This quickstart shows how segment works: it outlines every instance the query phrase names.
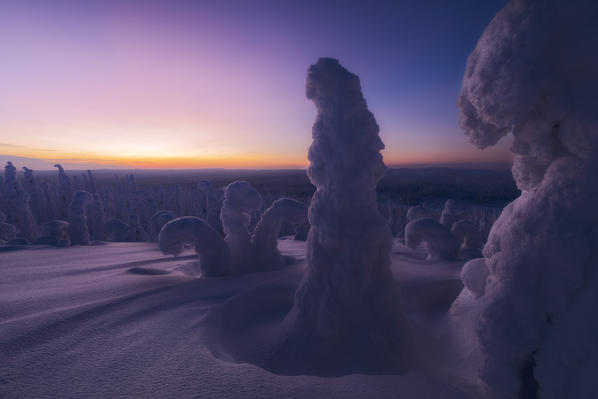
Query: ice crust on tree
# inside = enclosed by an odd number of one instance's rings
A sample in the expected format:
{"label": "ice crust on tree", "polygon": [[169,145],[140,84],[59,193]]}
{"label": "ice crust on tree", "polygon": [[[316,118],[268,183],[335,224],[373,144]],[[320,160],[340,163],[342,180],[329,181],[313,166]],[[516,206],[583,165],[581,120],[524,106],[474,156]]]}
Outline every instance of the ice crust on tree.
{"label": "ice crust on tree", "polygon": [[223,202],[220,217],[225,235],[224,240],[230,249],[232,260],[233,273],[243,273],[252,271],[253,250],[250,233],[248,229],[251,219],[251,212],[261,208],[263,201],[261,196],[247,181],[236,181],[229,184],[225,189]]}
{"label": "ice crust on tree", "polygon": [[200,260],[200,268],[204,276],[224,276],[232,273],[231,254],[229,248],[218,232],[205,221],[197,217],[189,216],[185,216],[169,221],[161,230],[159,236],[159,246],[161,251],[165,254],[178,256],[183,250],[185,243],[193,244]]}
{"label": "ice crust on tree", "polygon": [[86,209],[92,201],[92,197],[90,193],[86,191],[81,190],[75,192],[73,196],[70,212],[70,238],[72,245],[88,245],[90,240],[89,229],[88,231]]}
{"label": "ice crust on tree", "polygon": [[277,200],[267,209],[263,213],[260,220],[256,226],[252,236],[252,242],[254,254],[253,261],[257,270],[268,270],[277,269],[283,266],[283,259],[278,249],[278,239],[283,221],[295,225],[301,225],[307,221],[307,207],[302,202],[288,198],[282,198]]}
{"label": "ice crust on tree", "polygon": [[385,147],[378,134],[379,128],[363,97],[358,76],[345,69],[335,58],[321,58],[307,70],[306,96],[313,101],[317,109],[317,118],[312,131],[313,141],[308,154],[310,164],[308,175],[316,190],[309,208],[310,229],[307,251],[308,264],[306,273],[296,292],[294,305],[284,322],[286,330],[270,362],[270,367],[291,367],[297,370],[325,370],[341,362],[343,370],[356,370],[360,368],[398,370],[404,367],[402,345],[405,339],[399,295],[390,270],[391,231],[377,208],[375,188],[386,169],[380,151]]}
{"label": "ice crust on tree", "polygon": [[423,244],[428,254],[426,260],[454,260],[458,258],[459,245],[449,228],[433,219],[429,218],[419,218],[408,223],[405,228],[405,242],[408,247],[414,249]]}
{"label": "ice crust on tree", "polygon": [[489,24],[468,60],[459,101],[461,127],[472,142],[480,148],[491,146],[510,131],[514,137],[512,150],[515,155],[513,175],[523,194],[505,208],[493,227],[483,252],[490,271],[484,295],[476,299],[480,315],[476,330],[485,358],[479,375],[487,388],[486,397],[500,398],[535,395],[541,398],[592,397],[598,390],[598,314],[595,310],[598,294],[598,243],[596,239],[598,220],[598,108],[596,71],[598,67],[598,3],[590,0],[560,1],[515,0],[509,3]]}

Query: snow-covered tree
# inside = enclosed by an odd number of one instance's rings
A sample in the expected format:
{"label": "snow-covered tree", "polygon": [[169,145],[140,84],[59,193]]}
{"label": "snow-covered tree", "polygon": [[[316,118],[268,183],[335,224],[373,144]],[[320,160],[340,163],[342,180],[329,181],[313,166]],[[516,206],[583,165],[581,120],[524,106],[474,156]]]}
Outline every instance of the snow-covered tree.
{"label": "snow-covered tree", "polygon": [[308,154],[310,162],[308,176],[316,188],[309,210],[311,229],[308,239],[308,264],[306,273],[296,293],[294,305],[285,322],[286,331],[271,360],[273,367],[291,362],[296,369],[306,368],[310,370],[326,369],[331,363],[340,362],[345,370],[367,367],[399,370],[403,367],[402,348],[404,337],[398,293],[390,269],[391,232],[376,204],[376,185],[386,170],[380,152],[385,147],[378,134],[379,128],[362,95],[359,78],[344,68],[336,59],[322,58],[308,69],[305,95],[314,102],[317,109],[317,118],[312,131],[313,141]]}
{"label": "snow-covered tree", "polygon": [[512,0],[489,24],[468,60],[459,101],[460,125],[473,144],[481,148],[491,146],[511,131],[514,137],[512,148],[514,155],[513,175],[523,194],[505,208],[493,227],[483,252],[490,272],[484,295],[477,299],[480,315],[476,330],[484,355],[480,376],[487,390],[484,397],[497,398],[533,397],[544,398],[590,398],[598,392],[598,313],[594,310],[598,299],[598,145],[598,23],[598,3],[594,0]]}

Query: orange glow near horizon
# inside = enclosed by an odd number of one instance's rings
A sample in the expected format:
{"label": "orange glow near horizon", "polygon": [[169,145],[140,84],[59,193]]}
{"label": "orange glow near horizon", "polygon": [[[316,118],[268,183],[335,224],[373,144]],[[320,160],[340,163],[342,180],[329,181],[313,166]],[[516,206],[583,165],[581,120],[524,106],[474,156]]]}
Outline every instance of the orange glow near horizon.
{"label": "orange glow near horizon", "polygon": [[[189,169],[212,168],[239,169],[303,169],[309,167],[306,150],[303,156],[293,153],[268,153],[248,152],[242,153],[228,152],[196,154],[184,153],[178,154],[174,151],[164,151],[162,156],[158,150],[140,148],[131,150],[125,154],[121,151],[118,156],[105,151],[99,152],[68,152],[31,148],[23,146],[12,146],[0,143],[0,157],[7,161],[14,157],[21,159],[18,166],[28,166],[26,159],[36,160],[44,163],[45,167],[33,167],[33,169],[51,169],[54,163],[65,164],[74,169],[78,165],[85,165],[84,169],[120,168],[125,169]],[[423,150],[383,151],[385,164],[390,167],[405,167],[417,165],[432,164],[499,163],[508,161],[500,151],[474,152],[463,149],[463,151],[447,153],[440,151]]]}

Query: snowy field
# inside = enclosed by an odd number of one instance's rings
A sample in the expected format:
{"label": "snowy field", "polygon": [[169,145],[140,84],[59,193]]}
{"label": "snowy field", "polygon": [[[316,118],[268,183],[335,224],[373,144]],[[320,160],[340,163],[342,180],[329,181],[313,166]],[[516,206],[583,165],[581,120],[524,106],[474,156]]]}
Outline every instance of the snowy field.
{"label": "snowy field", "polygon": [[[231,277],[198,278],[195,252],[188,250],[177,258],[162,255],[154,243],[110,243],[105,245],[62,248],[40,246],[0,253],[0,397],[188,397],[211,398],[434,398],[469,398],[466,394],[437,379],[440,360],[434,358],[434,338],[422,336],[420,355],[430,359],[402,375],[348,375],[337,377],[276,375],[251,364],[235,361],[235,353],[251,349],[252,336],[258,341],[265,329],[288,311],[305,266],[305,241],[279,240],[279,247],[284,255],[295,258],[297,262],[282,271],[255,273]],[[459,274],[463,262],[424,262],[425,253],[411,250],[394,242],[392,272],[400,284],[408,314],[422,330],[437,328],[444,314],[461,290]],[[263,318],[247,317],[256,314],[255,307],[263,307]]]}

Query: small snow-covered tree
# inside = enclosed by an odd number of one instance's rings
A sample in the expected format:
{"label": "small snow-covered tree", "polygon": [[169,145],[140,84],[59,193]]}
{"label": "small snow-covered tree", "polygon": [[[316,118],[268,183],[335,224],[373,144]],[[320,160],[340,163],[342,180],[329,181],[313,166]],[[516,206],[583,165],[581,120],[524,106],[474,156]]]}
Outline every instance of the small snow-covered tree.
{"label": "small snow-covered tree", "polygon": [[259,209],[262,205],[262,197],[248,182],[242,181],[236,181],[228,185],[225,190],[225,194],[220,216],[225,236],[224,240],[230,249],[232,258],[233,273],[242,273],[252,271],[253,267],[253,251],[250,234],[248,229],[251,219],[250,212]]}
{"label": "small snow-covered tree", "polygon": [[71,204],[71,200],[73,195],[71,182],[70,179],[60,164],[53,165],[58,169],[59,174],[58,174],[57,207],[58,215],[60,219],[68,219],[69,215],[68,212]]}
{"label": "small snow-covered tree", "polygon": [[307,222],[307,207],[302,203],[296,200],[288,198],[282,198],[277,200],[267,209],[263,213],[260,220],[256,226],[252,236],[254,270],[267,270],[280,268],[283,264],[283,259],[278,249],[278,239],[283,221],[295,225],[299,225]]}
{"label": "small snow-covered tree", "polygon": [[161,230],[159,236],[159,247],[164,254],[168,254],[176,256],[182,252],[186,243],[193,244],[200,260],[200,268],[204,276],[225,276],[232,273],[231,254],[229,248],[222,238],[220,234],[214,230],[207,222],[197,217],[187,216],[172,220],[165,224]]}
{"label": "small snow-covered tree", "polygon": [[88,245],[90,240],[89,232],[87,224],[86,208],[92,201],[92,195],[86,191],[81,190],[75,192],[73,196],[70,212],[70,237],[72,245]]}

